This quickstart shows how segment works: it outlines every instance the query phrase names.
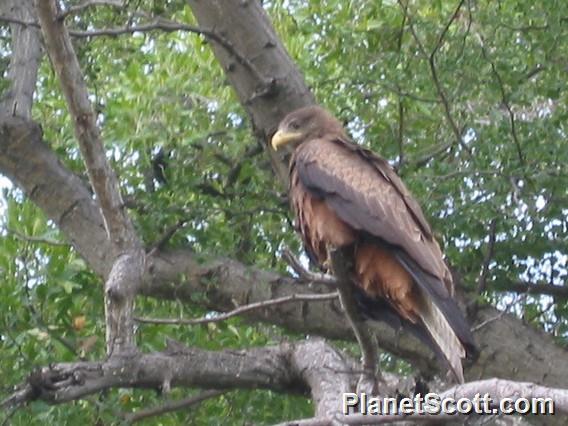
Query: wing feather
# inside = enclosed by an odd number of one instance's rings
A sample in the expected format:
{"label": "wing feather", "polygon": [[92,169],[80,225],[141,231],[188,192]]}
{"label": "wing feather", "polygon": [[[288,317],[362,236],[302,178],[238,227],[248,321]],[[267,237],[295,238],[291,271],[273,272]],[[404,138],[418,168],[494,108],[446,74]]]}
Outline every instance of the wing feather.
{"label": "wing feather", "polygon": [[296,150],[294,157],[294,166],[303,185],[308,189],[324,196],[327,203],[337,214],[343,220],[355,229],[364,231],[390,244],[400,247],[425,272],[438,279],[444,285],[439,285],[435,290],[440,296],[445,297],[452,293],[451,277],[443,259],[442,253],[418,204],[392,169],[383,159],[348,142],[338,139],[329,140],[315,139],[305,143]]}

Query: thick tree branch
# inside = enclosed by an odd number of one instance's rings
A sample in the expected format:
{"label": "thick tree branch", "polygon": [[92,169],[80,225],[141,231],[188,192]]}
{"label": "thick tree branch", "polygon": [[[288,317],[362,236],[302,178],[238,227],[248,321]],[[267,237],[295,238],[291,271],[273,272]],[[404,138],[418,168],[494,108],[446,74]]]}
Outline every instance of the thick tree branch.
{"label": "thick tree branch", "polygon": [[441,393],[440,397],[452,397],[456,399],[465,398],[473,399],[476,394],[489,394],[495,403],[505,398],[511,398],[514,400],[521,398],[531,399],[536,398],[551,398],[554,402],[554,408],[556,412],[561,413],[568,414],[568,389],[553,388],[541,386],[533,383],[523,382],[518,382],[494,378],[494,379],[475,381],[456,386]]}
{"label": "thick tree branch", "polygon": [[342,394],[352,389],[350,364],[337,351],[320,339],[312,339],[296,343],[285,343],[275,346],[242,350],[209,351],[186,347],[179,343],[170,340],[166,351],[147,354],[115,355],[102,362],[84,362],[55,364],[33,372],[18,391],[0,403],[0,407],[7,409],[38,399],[54,404],[75,400],[110,388],[148,388],[159,389],[166,393],[173,387],[197,387],[214,389],[259,388],[298,394],[311,393],[316,405],[316,413],[334,415],[339,411]]}
{"label": "thick tree branch", "polygon": [[[267,143],[268,137],[276,128],[280,120],[289,112],[299,107],[314,103],[314,98],[297,67],[290,58],[280,39],[275,32],[265,11],[259,2],[237,2],[229,3],[217,0],[205,2],[196,0],[189,0],[189,4],[200,27],[207,28],[214,28],[232,42],[234,49],[247,58],[254,58],[254,64],[262,77],[261,81],[243,67],[239,65],[223,46],[216,43],[212,44],[214,52],[243,105],[249,114],[253,129],[271,161],[273,168],[283,185],[287,188],[288,172],[285,159],[276,155]],[[266,81],[272,82],[269,86],[262,84]]]}

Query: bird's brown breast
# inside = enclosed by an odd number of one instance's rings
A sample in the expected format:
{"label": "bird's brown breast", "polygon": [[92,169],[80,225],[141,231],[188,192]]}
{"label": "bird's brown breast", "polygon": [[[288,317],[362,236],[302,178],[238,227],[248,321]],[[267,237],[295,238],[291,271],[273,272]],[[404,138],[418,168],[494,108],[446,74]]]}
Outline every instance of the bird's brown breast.
{"label": "bird's brown breast", "polygon": [[412,278],[388,249],[382,247],[376,243],[372,243],[360,241],[360,233],[344,222],[327,204],[325,200],[313,195],[303,187],[296,175],[292,174],[291,202],[296,213],[297,226],[302,236],[307,249],[316,257],[320,265],[327,265],[329,248],[338,248],[354,245],[354,257],[353,261],[356,284],[362,288],[370,297],[378,297],[386,299],[405,319],[415,322],[417,318],[416,314],[417,294]]}

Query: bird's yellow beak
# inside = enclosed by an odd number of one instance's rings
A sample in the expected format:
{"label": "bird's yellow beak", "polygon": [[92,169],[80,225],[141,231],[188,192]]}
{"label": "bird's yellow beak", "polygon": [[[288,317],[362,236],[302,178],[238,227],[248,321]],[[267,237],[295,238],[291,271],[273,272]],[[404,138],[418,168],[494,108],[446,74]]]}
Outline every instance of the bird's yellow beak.
{"label": "bird's yellow beak", "polygon": [[278,130],[273,136],[271,140],[271,144],[274,150],[276,150],[280,147],[298,139],[302,136],[302,132],[289,132]]}

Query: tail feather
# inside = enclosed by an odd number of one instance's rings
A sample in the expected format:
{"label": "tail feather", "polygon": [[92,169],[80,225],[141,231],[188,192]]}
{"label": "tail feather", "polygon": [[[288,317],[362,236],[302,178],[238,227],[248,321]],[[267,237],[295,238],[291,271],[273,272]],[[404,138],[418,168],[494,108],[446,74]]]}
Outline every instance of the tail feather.
{"label": "tail feather", "polygon": [[463,383],[464,379],[462,361],[466,356],[466,350],[448,321],[445,316],[432,300],[432,299],[421,294],[419,298],[419,306],[417,312],[424,326],[427,330],[440,352],[447,362],[449,366],[459,383]]}

